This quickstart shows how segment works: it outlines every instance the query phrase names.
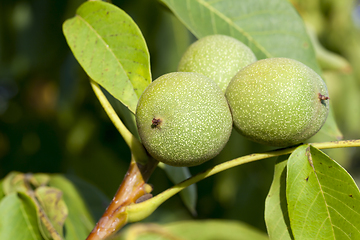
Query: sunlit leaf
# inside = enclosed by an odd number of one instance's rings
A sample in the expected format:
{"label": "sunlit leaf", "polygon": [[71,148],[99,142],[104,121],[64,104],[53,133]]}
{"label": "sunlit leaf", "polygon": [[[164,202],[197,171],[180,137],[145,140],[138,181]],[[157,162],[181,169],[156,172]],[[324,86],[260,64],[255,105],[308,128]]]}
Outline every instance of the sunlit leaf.
{"label": "sunlit leaf", "polygon": [[3,198],[0,204],[0,239],[8,240],[41,240],[43,239],[40,232],[38,225],[37,211],[36,207],[31,199],[26,195],[22,193],[17,193],[13,192]]}
{"label": "sunlit leaf", "polygon": [[264,240],[268,239],[266,234],[246,224],[240,222],[225,220],[206,220],[204,221],[186,221],[176,222],[164,225],[146,224],[135,224],[130,227],[122,239],[126,239],[131,236],[134,240],[186,240],[207,240],[211,239],[232,240]]}
{"label": "sunlit leaf", "polygon": [[68,43],[74,55],[87,74],[91,78],[102,86],[111,94],[125,105],[134,113],[139,96],[151,81],[149,53],[144,39],[139,29],[132,19],[122,10],[111,4],[100,1],[87,1],[78,8],[75,17],[66,21],[63,26],[63,30]]}
{"label": "sunlit leaf", "polygon": [[302,145],[295,150],[291,155],[288,161],[287,172],[287,195],[288,208],[291,226],[295,239],[360,239],[360,192],[354,181],[348,173],[341,166],[317,149],[309,145]]}
{"label": "sunlit leaf", "polygon": [[283,156],[278,158],[275,167],[274,176],[272,184],[265,202],[265,220],[268,232],[270,239],[277,240],[289,240],[294,239],[292,235],[288,214],[286,198],[286,174],[287,156]]}

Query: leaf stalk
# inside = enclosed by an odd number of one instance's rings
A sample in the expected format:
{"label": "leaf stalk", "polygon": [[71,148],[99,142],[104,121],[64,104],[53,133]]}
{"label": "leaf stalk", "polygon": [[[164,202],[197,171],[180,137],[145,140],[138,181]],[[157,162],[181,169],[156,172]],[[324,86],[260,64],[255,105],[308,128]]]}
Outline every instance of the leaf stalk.
{"label": "leaf stalk", "polygon": [[145,165],[149,158],[147,154],[145,149],[138,139],[131,133],[123,123],[102,91],[100,87],[94,80],[90,79],[90,82],[93,89],[102,106],[112,122],[119,132],[123,138],[126,143],[129,147],[131,151],[134,156],[135,161]]}

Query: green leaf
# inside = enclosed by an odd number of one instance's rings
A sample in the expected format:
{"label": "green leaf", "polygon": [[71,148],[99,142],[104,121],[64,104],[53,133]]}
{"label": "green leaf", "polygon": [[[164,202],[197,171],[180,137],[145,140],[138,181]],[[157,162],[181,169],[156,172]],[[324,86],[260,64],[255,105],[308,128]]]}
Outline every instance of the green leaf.
{"label": "green leaf", "polygon": [[3,184],[3,190],[5,195],[8,195],[14,192],[26,192],[27,190],[25,183],[25,174],[17,172],[13,171],[15,172],[10,172],[3,180],[2,186]]}
{"label": "green leaf", "polygon": [[[63,237],[63,226],[66,218],[68,214],[68,210],[66,205],[62,197],[62,191],[53,187],[41,186],[36,189],[35,192],[36,197],[45,213],[51,224],[59,235]],[[46,236],[51,240],[51,234],[42,223],[42,228]]]}
{"label": "green leaf", "polygon": [[[197,191],[196,184],[193,184],[188,187],[184,189],[179,193],[182,200],[185,205],[191,213],[192,215],[196,216],[197,214],[196,209],[197,195]],[[191,173],[187,167],[176,167],[170,166],[166,164],[161,164],[170,180],[175,184],[182,182],[182,181],[191,177]]]}
{"label": "green leaf", "polygon": [[144,224],[135,224],[128,228],[127,232],[122,239],[127,239],[128,236],[135,240],[175,240],[173,239],[182,240],[207,240],[211,239],[232,240],[264,240],[268,239],[266,234],[246,224],[240,222],[225,220],[206,220],[202,221],[186,221],[176,222],[164,225]]}
{"label": "green leaf", "polygon": [[74,185],[84,201],[94,219],[100,219],[104,212],[110,201],[99,189],[78,177],[74,175],[67,175],[66,178],[71,181],[72,184]]}
{"label": "green leaf", "polygon": [[323,153],[310,145],[302,145],[295,150],[291,155],[288,161],[287,170],[287,196],[288,208],[291,226],[295,239],[360,239],[360,194],[359,190],[351,176],[338,164]]}
{"label": "green leaf", "polygon": [[37,174],[32,174],[29,180],[30,182],[34,187],[45,186],[47,185],[50,179],[50,176],[48,174],[40,173],[35,173]]}
{"label": "green leaf", "polygon": [[286,197],[286,172],[287,160],[288,156],[282,156],[278,158],[275,167],[274,176],[272,184],[265,202],[265,220],[267,229],[270,239],[279,240],[289,240],[294,239],[293,235],[292,235],[288,213]]}
{"label": "green leaf", "polygon": [[316,61],[315,53],[302,20],[291,4],[286,0],[274,0],[270,1],[266,0],[224,0],[220,1],[204,0],[162,0],[187,27],[198,39],[213,34],[222,34],[234,37],[250,47],[258,59],[262,59],[272,57],[286,57],[295,59],[307,65],[320,74],[320,69]]}
{"label": "green leaf", "polygon": [[[290,2],[286,0],[223,0],[219,1],[205,0],[160,0],[166,4],[194,35],[199,38],[214,34],[222,34],[234,37],[250,47],[258,59],[274,57],[285,57],[297,60],[308,66],[321,75],[321,71],[316,59],[314,48],[308,35],[303,21]],[[331,109],[327,122],[322,130],[320,130],[321,134],[325,133],[333,139],[339,139],[341,134],[337,126]]]}
{"label": "green leaf", "polygon": [[43,240],[38,225],[37,211],[36,207],[30,197],[22,193],[17,193],[13,192],[3,198],[0,204],[0,239],[8,240]]}
{"label": "green leaf", "polygon": [[74,55],[87,74],[91,78],[102,86],[111,94],[129,108],[134,114],[138,99],[143,91],[151,81],[149,53],[144,39],[139,29],[132,19],[122,10],[111,4],[100,1],[87,1],[78,8],[75,17],[66,21],[63,26],[63,31],[67,41]]}
{"label": "green leaf", "polygon": [[85,204],[80,195],[72,183],[64,177],[60,175],[52,175],[49,184],[51,186],[59,189],[62,191],[64,200],[68,209],[68,216],[65,221],[65,227],[66,231],[65,240],[81,240],[85,239],[91,231],[94,226],[94,222],[90,214],[87,209]]}

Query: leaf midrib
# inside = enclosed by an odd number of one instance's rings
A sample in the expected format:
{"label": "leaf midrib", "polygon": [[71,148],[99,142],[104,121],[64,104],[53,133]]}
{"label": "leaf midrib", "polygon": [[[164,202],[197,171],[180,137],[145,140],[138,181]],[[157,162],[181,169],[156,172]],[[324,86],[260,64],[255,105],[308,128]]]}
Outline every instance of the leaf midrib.
{"label": "leaf midrib", "polygon": [[[335,226],[332,221],[330,212],[329,211],[329,207],[326,200],[322,186],[318,177],[317,172],[315,168],[314,164],[310,164],[311,167],[313,171],[318,184],[319,185],[320,193],[325,204],[326,210],[331,227],[333,238],[334,239],[336,239],[334,230],[334,226]],[[307,151],[309,151],[309,157],[312,158],[311,147],[310,145],[306,150]],[[320,232],[320,227],[319,230]]]}

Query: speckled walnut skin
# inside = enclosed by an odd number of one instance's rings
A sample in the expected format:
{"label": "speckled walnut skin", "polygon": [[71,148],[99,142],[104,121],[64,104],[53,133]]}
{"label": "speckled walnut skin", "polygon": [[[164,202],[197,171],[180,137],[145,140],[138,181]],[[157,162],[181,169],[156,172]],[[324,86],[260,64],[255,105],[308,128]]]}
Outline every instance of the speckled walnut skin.
{"label": "speckled walnut skin", "polygon": [[183,55],[179,63],[178,71],[185,72],[194,72],[202,74],[212,79],[217,83],[221,90],[225,93],[226,88],[234,75],[242,68],[257,60],[251,49],[241,42],[236,39],[229,36],[221,35],[210,35],[198,40],[191,45],[189,47]]}
{"label": "speckled walnut skin", "polygon": [[136,112],[136,120],[139,134],[143,144],[149,153],[157,160],[173,166],[192,166],[200,164],[216,156],[223,148],[227,142],[231,133],[232,127],[232,118],[230,110],[225,97],[223,93],[214,81],[200,74],[183,72],[165,74],[150,84],[143,93],[139,100]]}
{"label": "speckled walnut skin", "polygon": [[230,83],[225,94],[232,112],[234,121],[234,126],[241,134],[254,141],[268,145],[285,147],[297,144],[306,140],[318,132],[325,122],[329,111],[329,101],[327,88],[320,76],[307,66],[295,60],[284,58],[270,58],[255,62],[244,68],[236,74]]}

